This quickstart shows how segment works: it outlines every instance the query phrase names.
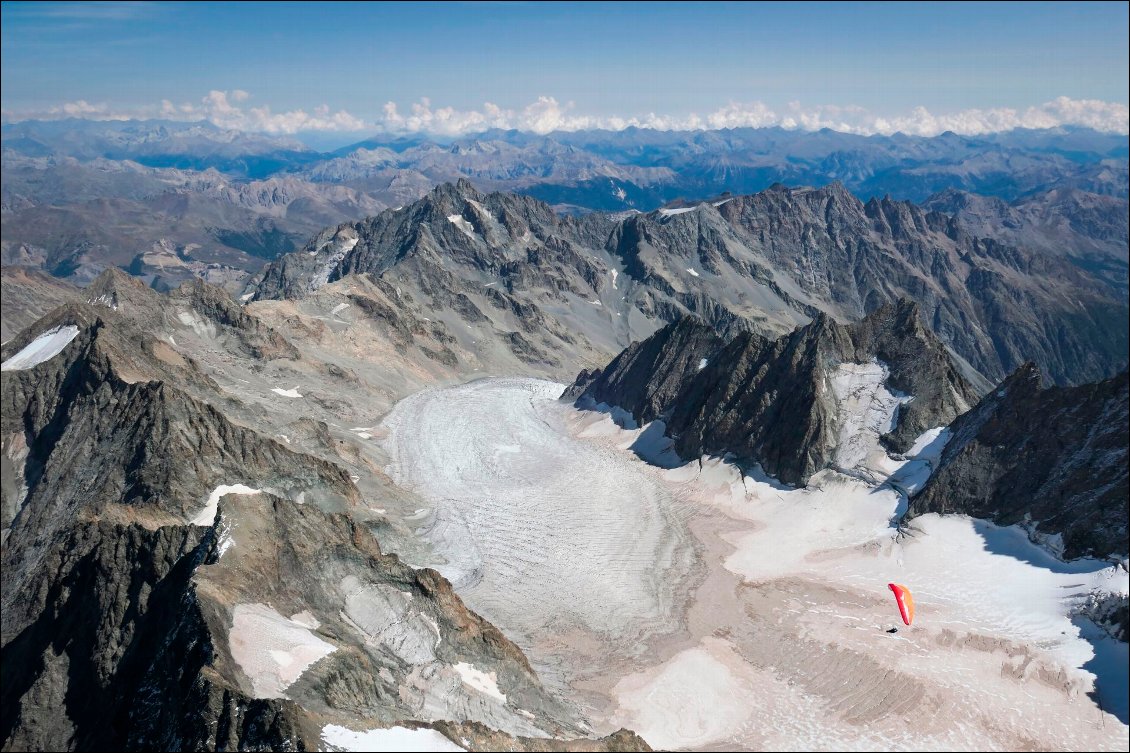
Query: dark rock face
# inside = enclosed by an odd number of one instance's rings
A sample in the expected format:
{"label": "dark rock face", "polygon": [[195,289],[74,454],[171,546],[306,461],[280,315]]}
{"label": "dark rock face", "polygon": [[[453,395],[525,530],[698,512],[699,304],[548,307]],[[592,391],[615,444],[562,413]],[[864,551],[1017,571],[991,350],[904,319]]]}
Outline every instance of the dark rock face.
{"label": "dark rock face", "polygon": [[673,405],[684,387],[723,346],[723,341],[702,321],[692,317],[687,317],[664,328],[646,340],[632,344],[608,364],[605,369],[582,373],[566,394],[578,399],[582,394],[598,402],[618,406],[632,413],[635,419],[641,423],[651,422]]}
{"label": "dark rock face", "polygon": [[902,408],[895,430],[884,437],[894,451],[906,450],[924,430],[949,423],[976,399],[974,391],[952,363],[939,340],[921,325],[915,304],[901,301],[878,309],[858,324],[844,326],[821,314],[812,323],[774,341],[746,332],[724,344],[705,324],[690,319],[665,327],[646,341],[632,345],[599,374],[583,373],[567,395],[623,407],[641,423],[662,417],[681,457],[689,458],[708,453],[733,453],[742,461],[759,463],[771,474],[791,484],[805,484],[810,475],[830,465],[836,449],[840,417],[829,379],[840,364],[879,360],[889,368],[888,386],[916,397]]}
{"label": "dark rock face", "polygon": [[1058,387],[1042,388],[1042,373],[1031,363],[1018,370],[971,410],[949,426],[954,433],[925,489],[911,500],[909,515],[931,512],[968,514],[1007,525],[1031,521],[1034,535],[1061,535],[1064,557],[1127,555],[1128,441],[1127,431],[1130,401],[1127,372],[1102,382],[1066,388]]}

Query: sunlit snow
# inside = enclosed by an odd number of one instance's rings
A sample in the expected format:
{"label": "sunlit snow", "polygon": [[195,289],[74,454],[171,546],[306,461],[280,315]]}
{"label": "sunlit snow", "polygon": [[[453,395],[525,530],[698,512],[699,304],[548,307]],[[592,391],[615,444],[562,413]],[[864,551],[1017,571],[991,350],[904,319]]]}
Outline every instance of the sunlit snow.
{"label": "sunlit snow", "polygon": [[314,663],[336,650],[334,646],[322,640],[311,632],[309,619],[289,619],[265,604],[237,604],[233,611],[233,622],[229,635],[231,655],[250,682],[254,698],[276,698],[284,696],[284,691],[292,684]]}
{"label": "sunlit snow", "polygon": [[41,334],[17,353],[0,364],[0,371],[15,371],[29,369],[52,358],[60,353],[77,335],[80,329],[76,326],[69,325],[56,327]]}
{"label": "sunlit snow", "polygon": [[[929,429],[904,456],[887,455],[878,440],[895,422],[899,405],[912,398],[888,390],[882,363],[846,364],[830,378],[838,409],[836,458],[845,473],[830,469],[815,474],[806,488],[790,488],[753,468],[745,473],[721,457],[678,461],[659,421],[639,428],[609,412],[580,412],[557,401],[560,386],[532,380],[498,379],[420,393],[400,403],[385,422],[392,476],[430,503],[410,518],[442,559],[430,563],[449,576],[466,602],[516,639],[537,667],[550,667],[554,682],[573,671],[607,678],[609,708],[592,706],[601,723],[635,729],[654,747],[789,749],[1126,749],[1127,651],[1076,615],[1091,595],[1128,590],[1126,567],[1093,559],[1064,563],[1031,542],[1022,527],[1001,528],[961,516],[924,515],[898,529],[907,504],[905,489],[923,484],[949,438],[946,429]],[[707,583],[680,597],[673,568],[693,551],[679,538],[689,515]],[[918,615],[912,628],[902,626],[886,583],[905,583],[915,594]],[[683,631],[677,648],[657,653],[639,638],[661,623]],[[620,638],[637,647],[630,665],[597,669]],[[740,612],[727,624],[735,598],[752,599],[768,612]],[[1088,694],[1097,689],[1109,713],[1103,714]],[[709,583],[734,583],[709,594]]]}
{"label": "sunlit snow", "polygon": [[203,509],[189,522],[194,525],[209,526],[213,524],[217,512],[219,500],[224,496],[230,494],[258,494],[262,491],[242,484],[233,485],[221,485],[216,487],[208,498]]}
{"label": "sunlit snow", "polygon": [[414,753],[461,751],[465,750],[434,729],[427,728],[414,729],[397,726],[385,729],[376,729],[358,732],[339,725],[328,725],[322,729],[322,741],[332,749],[344,751],[367,751],[377,753],[395,752]]}

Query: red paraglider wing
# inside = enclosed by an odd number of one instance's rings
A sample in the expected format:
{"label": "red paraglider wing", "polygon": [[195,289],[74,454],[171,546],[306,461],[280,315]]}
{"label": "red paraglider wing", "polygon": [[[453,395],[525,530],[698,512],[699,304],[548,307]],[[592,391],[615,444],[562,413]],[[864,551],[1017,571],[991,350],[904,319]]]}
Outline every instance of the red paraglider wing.
{"label": "red paraglider wing", "polygon": [[913,597],[909,589],[904,586],[890,582],[888,586],[894,594],[902,619],[905,625],[910,626],[913,620],[914,614],[914,602]]}

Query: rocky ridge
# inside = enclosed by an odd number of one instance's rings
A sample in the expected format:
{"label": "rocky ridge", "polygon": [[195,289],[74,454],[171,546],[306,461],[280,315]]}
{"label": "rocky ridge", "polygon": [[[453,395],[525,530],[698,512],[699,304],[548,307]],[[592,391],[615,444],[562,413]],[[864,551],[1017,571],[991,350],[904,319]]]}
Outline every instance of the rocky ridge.
{"label": "rocky ridge", "polygon": [[746,331],[774,338],[824,312],[839,321],[858,321],[881,306],[904,297],[917,301],[924,320],[959,360],[967,377],[984,389],[1028,359],[1036,360],[1058,384],[1108,377],[1127,363],[1127,303],[1068,261],[971,235],[952,217],[888,199],[861,202],[837,184],[820,189],[773,188],[758,194],[619,218],[595,214],[578,219],[556,217],[547,204],[509,194],[481,194],[465,181],[442,186],[411,206],[322,232],[306,249],[270,263],[254,291],[255,299],[301,298],[326,285],[361,273],[381,278],[454,313],[448,325],[474,320],[486,307],[500,303],[524,311],[520,319],[540,318],[545,352],[570,351],[569,336],[584,337],[594,349],[611,353],[688,313],[698,315],[725,337]]}
{"label": "rocky ridge", "polygon": [[952,435],[926,487],[911,500],[909,513],[915,515],[931,512],[965,514],[1005,525],[1020,524],[1029,527],[1030,535],[1066,558],[1086,556],[1127,556],[1128,441],[1126,428],[1130,419],[1130,389],[1127,372],[1101,382],[1071,387],[1044,387],[1042,371],[1031,363],[1023,366],[948,427]]}

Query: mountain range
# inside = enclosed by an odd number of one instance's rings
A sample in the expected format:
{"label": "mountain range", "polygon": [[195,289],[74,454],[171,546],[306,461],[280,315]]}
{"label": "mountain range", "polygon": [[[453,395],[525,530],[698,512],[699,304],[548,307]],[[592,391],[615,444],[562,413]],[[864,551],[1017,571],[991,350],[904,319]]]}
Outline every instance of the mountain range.
{"label": "mountain range", "polygon": [[[465,749],[650,750],[617,710],[592,729],[597,699],[645,694],[655,676],[677,678],[670,714],[692,701],[700,674],[733,678],[730,689],[802,675],[813,685],[828,679],[850,725],[886,719],[866,695],[934,713],[948,695],[878,661],[925,634],[938,652],[957,643],[1003,683],[1032,675],[1042,698],[1079,702],[1076,682],[1030,647],[948,624],[895,633],[852,623],[845,645],[816,642],[832,618],[807,606],[827,595],[803,573],[873,547],[883,568],[912,559],[947,534],[902,538],[958,514],[1017,530],[1055,557],[1126,569],[1129,304],[1127,300],[1126,137],[1074,130],[928,139],[785,131],[489,133],[444,144],[417,138],[367,141],[332,153],[198,123],[17,123],[3,127],[3,342],[0,347],[1,746],[5,749],[320,749],[341,747],[340,730],[399,731],[413,740]],[[557,624],[539,641],[476,610],[458,579],[441,574],[435,551],[470,523],[442,518],[425,487],[396,477],[386,418],[407,397],[483,378],[518,375],[559,381],[531,424],[586,440],[605,461],[629,447],[651,464],[627,497],[645,513],[653,484],[681,484],[671,516],[648,519],[668,536],[642,570],[663,594],[685,587],[711,609],[738,615],[728,628],[689,608],[673,628],[650,616],[606,668],[617,687],[601,688],[593,673],[571,687],[552,651],[571,641],[590,648],[608,636]],[[451,412],[448,422],[486,423],[490,446],[453,449],[426,436],[459,487],[492,489],[474,468],[524,481],[560,461],[534,440],[510,437],[506,415]],[[813,516],[820,544],[793,574],[761,576],[734,563],[761,529],[741,516],[780,505],[785,523]],[[1126,594],[1097,588],[1071,603],[1071,618],[1091,618],[1103,640],[1127,640]],[[601,579],[638,565],[595,519],[585,522],[592,549],[569,555]],[[511,518],[485,534],[513,544],[533,569],[548,521]],[[865,501],[891,539],[850,538]],[[634,663],[655,640],[667,654],[647,678]],[[874,606],[854,593],[835,603],[847,622]],[[944,598],[923,594],[924,619],[946,617]],[[691,622],[710,636],[702,645],[679,642]],[[693,532],[726,518],[714,542]],[[632,612],[636,592],[608,608]],[[746,661],[765,673],[731,676]],[[826,678],[803,663],[819,654]]]}
{"label": "mountain range", "polygon": [[[1116,252],[1124,237],[1128,179],[1126,137],[1081,130],[1017,131],[985,137],[856,136],[828,131],[811,133],[777,128],[682,132],[640,130],[559,132],[542,135],[497,130],[450,141],[397,137],[368,139],[332,152],[317,152],[293,140],[221,129],[206,123],[68,120],[9,123],[0,132],[5,179],[1,200],[4,263],[35,265],[84,285],[108,265],[128,267],[160,286],[171,287],[192,276],[203,276],[235,292],[266,260],[295,249],[322,227],[412,203],[437,184],[467,178],[485,190],[519,191],[548,202],[559,212],[650,210],[683,202],[761,191],[775,183],[821,185],[837,181],[863,200],[887,196],[921,202],[951,189],[1021,204],[1007,222],[1037,227],[1038,241],[1023,229],[1024,240],[1064,247],[1114,283],[1125,279],[1126,260]],[[1070,229],[1052,229],[1049,216],[1066,215]],[[1064,195],[1074,195],[1083,206],[1064,207]],[[988,228],[974,224],[973,234],[988,236]],[[1104,257],[1114,247],[1114,261]]]}

